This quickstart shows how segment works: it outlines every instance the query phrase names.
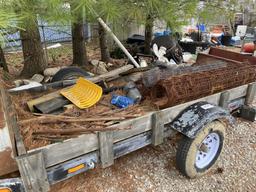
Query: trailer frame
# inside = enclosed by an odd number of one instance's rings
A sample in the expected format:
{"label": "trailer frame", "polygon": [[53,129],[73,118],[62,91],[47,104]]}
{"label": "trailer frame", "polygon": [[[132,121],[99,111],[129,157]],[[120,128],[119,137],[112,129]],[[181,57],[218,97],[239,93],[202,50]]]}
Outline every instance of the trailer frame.
{"label": "trailer frame", "polygon": [[[49,145],[29,151],[25,150],[24,144],[19,133],[17,121],[12,121],[12,127],[10,128],[14,134],[15,140],[15,147],[18,152],[12,151],[16,155],[14,159],[16,160],[21,177],[20,178],[0,180],[0,189],[4,187],[8,187],[16,192],[24,191],[28,192],[38,190],[36,191],[45,192],[49,191],[51,185],[67,179],[82,172],[92,169],[99,165],[103,168],[113,165],[115,159],[142,148],[151,144],[155,146],[163,144],[165,138],[176,135],[177,131],[171,123],[178,117],[178,115],[183,113],[186,108],[200,102],[204,101],[212,105],[219,106],[229,111],[241,108],[243,105],[250,106],[256,94],[256,82],[254,82],[205,97],[178,105],[157,111],[150,112],[143,116],[122,122],[111,127],[132,127],[128,130],[124,130],[100,132],[96,134],[85,134],[78,137],[66,140],[62,142]],[[2,91],[2,96],[4,100],[8,100],[7,95]]]}

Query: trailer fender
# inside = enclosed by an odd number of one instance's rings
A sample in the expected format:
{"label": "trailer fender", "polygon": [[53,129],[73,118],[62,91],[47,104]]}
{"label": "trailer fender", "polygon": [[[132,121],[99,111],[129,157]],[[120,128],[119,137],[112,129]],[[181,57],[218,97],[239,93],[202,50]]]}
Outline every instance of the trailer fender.
{"label": "trailer fender", "polygon": [[219,119],[227,120],[228,124],[234,125],[235,119],[230,115],[229,111],[225,110],[225,109],[215,105],[202,101],[204,102],[199,102],[192,105],[188,107],[179,114],[170,124],[171,127],[179,132],[192,139],[195,138],[198,133],[202,130],[205,125],[215,120],[221,120]]}

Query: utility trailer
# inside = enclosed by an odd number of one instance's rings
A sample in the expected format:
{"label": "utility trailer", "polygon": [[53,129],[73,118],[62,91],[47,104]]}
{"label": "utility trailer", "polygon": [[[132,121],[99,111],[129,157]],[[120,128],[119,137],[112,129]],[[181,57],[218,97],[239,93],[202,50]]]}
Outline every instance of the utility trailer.
{"label": "utility trailer", "polygon": [[[251,105],[256,95],[256,83],[251,83],[202,98],[157,111],[150,112],[143,116],[133,119],[124,121],[119,124],[112,126],[127,127],[131,126],[131,129],[126,130],[99,132],[96,134],[85,134],[78,137],[66,140],[60,143],[56,143],[29,151],[25,150],[24,144],[19,133],[17,121],[13,111],[10,98],[4,89],[1,87],[0,108],[1,106],[0,153],[0,173],[19,170],[20,178],[5,178],[0,180],[0,192],[36,192],[46,192],[50,190],[50,186],[67,179],[71,177],[99,166],[103,168],[111,166],[115,159],[142,148],[149,145],[157,146],[164,143],[165,138],[175,136],[178,132],[184,135],[177,150],[177,167],[183,174],[191,178],[199,176],[207,172],[214,164],[220,155],[225,137],[225,129],[228,124],[234,124],[234,119],[229,112]],[[250,107],[246,107],[248,115],[252,113]]]}
{"label": "utility trailer", "polygon": [[[256,108],[251,107],[256,95],[256,82],[253,82],[238,86],[184,103],[165,108],[161,110],[151,111],[140,117],[124,121],[111,126],[115,131],[107,131],[81,135],[77,137],[60,142],[27,151],[18,126],[17,117],[10,97],[4,88],[0,84],[0,179],[0,192],[46,192],[50,190],[50,186],[67,179],[71,177],[99,166],[103,168],[109,167],[113,164],[115,159],[142,148],[149,145],[157,146],[164,143],[165,138],[175,137],[176,133],[181,133],[183,137],[180,142],[177,150],[176,159],[177,168],[185,175],[190,178],[196,177],[205,173],[214,165],[222,150],[225,137],[225,130],[228,125],[234,125],[234,119],[231,114],[233,111],[241,111],[240,116],[248,120],[255,121]],[[202,62],[207,63],[214,62],[218,59],[224,61],[236,63],[237,62],[246,62],[252,65],[256,64],[256,57],[249,57],[236,53],[227,52],[212,48],[208,55],[202,54],[197,58],[198,63]],[[11,177],[13,173],[18,171],[20,176],[16,178]]]}

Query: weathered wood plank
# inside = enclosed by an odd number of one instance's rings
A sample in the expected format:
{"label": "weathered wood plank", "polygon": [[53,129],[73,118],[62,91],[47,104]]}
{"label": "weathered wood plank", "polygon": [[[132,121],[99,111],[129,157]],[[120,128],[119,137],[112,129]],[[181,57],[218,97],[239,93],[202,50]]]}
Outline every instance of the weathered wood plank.
{"label": "weathered wood plank", "polygon": [[105,168],[110,166],[114,164],[114,160],[113,143],[113,132],[109,131],[105,132],[100,132],[98,133],[99,139],[99,143],[100,159],[102,167]]}
{"label": "weathered wood plank", "polygon": [[230,90],[230,100],[233,100],[238,98],[245,97],[247,93],[247,91],[248,85],[244,85],[242,86],[228,90],[229,92]]}
{"label": "weathered wood plank", "polygon": [[155,146],[162,144],[164,140],[164,125],[162,120],[161,113],[160,113],[157,112],[152,115],[152,144]]}
{"label": "weathered wood plank", "polygon": [[229,100],[230,96],[230,92],[228,91],[224,91],[226,92],[221,93],[219,102],[219,106],[225,109],[228,109]]}
{"label": "weathered wood plank", "polygon": [[255,98],[256,94],[256,83],[252,83],[248,85],[247,93],[246,97],[245,104],[248,105],[252,104]]}
{"label": "weathered wood plank", "polygon": [[42,151],[38,151],[36,152],[20,156],[16,158],[16,159],[19,169],[24,185],[25,188],[27,192],[36,192],[34,191],[40,192],[44,192],[49,191],[50,187],[47,176],[44,159]]}
{"label": "weathered wood plank", "polygon": [[75,157],[77,157],[81,155],[98,149],[99,147],[97,134],[85,134],[87,135],[82,135],[76,138],[63,141],[64,142],[52,144],[44,147],[39,148],[29,151],[29,153],[35,151],[42,150],[44,154],[45,161],[46,167],[49,167],[65,161]]}
{"label": "weathered wood plank", "polygon": [[36,99],[31,100],[27,102],[28,107],[31,112],[34,112],[34,105],[36,105],[50,100],[56,98],[61,97],[60,93],[60,89],[59,91],[54,92],[43,96]]}
{"label": "weathered wood plank", "polygon": [[144,132],[150,130],[152,125],[151,124],[151,116],[153,113],[154,112],[150,112],[150,113],[138,118],[129,120],[113,126],[114,127],[124,128],[128,126],[129,127],[131,127],[131,129],[122,131],[115,131],[113,134],[114,143],[122,140]]}
{"label": "weathered wood plank", "polygon": [[[77,138],[67,140],[62,143],[58,143],[50,145],[37,149],[32,151],[43,150],[45,157],[46,166],[48,167],[59,163],[99,149],[98,137],[94,133],[89,135],[83,135]],[[131,130],[117,131],[113,132],[113,142],[115,143],[147,131],[151,130],[152,126],[151,116],[155,112],[151,112],[138,118],[122,122],[119,124],[113,126],[123,127],[127,127],[131,126]],[[162,110],[159,112],[161,115],[163,124],[166,124],[170,122],[183,110],[190,105],[200,101],[207,101],[214,104],[218,105],[219,103],[221,92],[213,95],[179,105]],[[230,94],[230,100],[240,98],[245,96],[248,85],[245,85],[229,90]]]}

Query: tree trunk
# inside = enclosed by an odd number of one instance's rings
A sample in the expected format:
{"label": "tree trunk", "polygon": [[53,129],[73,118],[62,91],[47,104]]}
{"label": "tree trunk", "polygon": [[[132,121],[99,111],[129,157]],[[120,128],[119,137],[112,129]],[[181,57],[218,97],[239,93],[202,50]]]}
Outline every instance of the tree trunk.
{"label": "tree trunk", "polygon": [[21,75],[25,77],[30,77],[37,73],[42,73],[45,68],[47,67],[47,63],[43,48],[41,42],[41,40],[38,26],[36,16],[34,16],[34,20],[32,19],[29,20],[27,19],[23,21],[23,26],[21,27],[25,30],[20,30],[20,34],[22,43],[22,47],[24,60],[24,66]]}
{"label": "tree trunk", "polygon": [[0,67],[2,67],[4,71],[5,71],[9,72],[5,58],[3,50],[1,46],[0,47]]}
{"label": "tree trunk", "polygon": [[74,10],[74,5],[71,5],[72,14],[74,18],[74,20],[72,24],[72,39],[73,57],[73,65],[84,66],[88,64],[88,60],[86,50],[84,33],[83,26],[83,13],[82,9]]}
{"label": "tree trunk", "polygon": [[229,19],[229,22],[232,34],[230,35],[234,36],[236,32],[235,26],[232,19]]}
{"label": "tree trunk", "polygon": [[147,18],[145,28],[145,48],[144,53],[146,54],[150,54],[151,50],[151,43],[153,36],[153,24],[154,26],[153,22],[154,22],[153,18],[149,15]]}
{"label": "tree trunk", "polygon": [[101,60],[107,63],[110,62],[110,55],[107,44],[107,34],[105,30],[99,22],[98,27],[99,41],[100,45],[101,55]]}

